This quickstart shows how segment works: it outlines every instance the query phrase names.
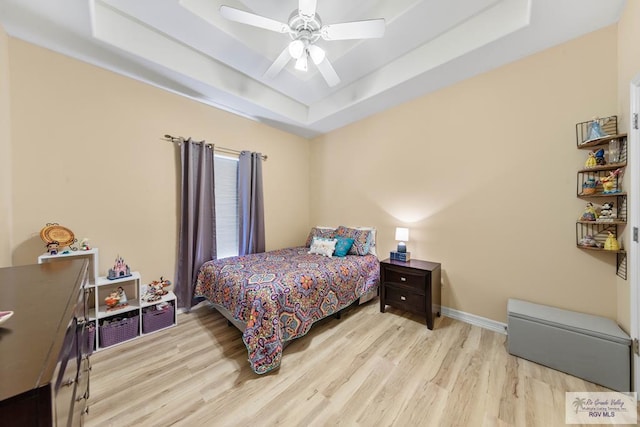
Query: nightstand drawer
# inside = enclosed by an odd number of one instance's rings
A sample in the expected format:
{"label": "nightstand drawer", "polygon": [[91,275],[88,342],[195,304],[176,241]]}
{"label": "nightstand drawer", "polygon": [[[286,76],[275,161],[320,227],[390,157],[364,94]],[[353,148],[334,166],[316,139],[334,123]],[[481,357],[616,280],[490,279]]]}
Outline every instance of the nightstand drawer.
{"label": "nightstand drawer", "polygon": [[390,305],[416,312],[425,312],[426,307],[424,294],[421,295],[415,292],[409,291],[408,289],[386,284],[385,287],[385,302]]}
{"label": "nightstand drawer", "polygon": [[413,288],[418,292],[424,294],[425,290],[425,274],[414,274],[406,269],[395,269],[391,267],[386,267],[384,271],[384,281],[387,283],[394,283]]}

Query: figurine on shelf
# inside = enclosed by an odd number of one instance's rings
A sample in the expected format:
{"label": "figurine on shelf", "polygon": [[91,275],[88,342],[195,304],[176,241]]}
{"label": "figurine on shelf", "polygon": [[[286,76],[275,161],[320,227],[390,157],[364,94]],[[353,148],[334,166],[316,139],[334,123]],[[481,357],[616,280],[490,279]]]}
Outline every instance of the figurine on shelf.
{"label": "figurine on shelf", "polygon": [[608,194],[621,192],[617,187],[617,176],[621,173],[621,169],[619,168],[614,171],[609,171],[609,175],[599,179],[599,181],[602,185],[603,189],[603,193]]}
{"label": "figurine on shelf", "polygon": [[120,300],[117,292],[111,292],[105,299],[105,303],[109,309],[113,308],[117,306]]}
{"label": "figurine on shelf", "polygon": [[597,218],[597,222],[613,222],[616,218],[616,214],[614,211],[614,202],[605,202],[602,206],[599,214]]}
{"label": "figurine on shelf", "polygon": [[59,242],[57,241],[51,241],[46,245],[49,255],[57,255],[59,250]]}
{"label": "figurine on shelf", "polygon": [[585,164],[585,168],[592,168],[597,166],[596,158],[595,155],[594,151],[589,151],[587,160],[586,160]]}
{"label": "figurine on shelf", "polygon": [[118,287],[117,292],[120,303],[125,303],[128,301],[123,287]]}
{"label": "figurine on shelf", "polygon": [[600,166],[606,165],[605,154],[605,152],[603,148],[596,150],[594,154],[596,162],[597,165]]}
{"label": "figurine on shelf", "polygon": [[599,247],[599,246],[598,242],[594,239],[592,235],[585,235],[578,243],[578,245],[585,247]]}
{"label": "figurine on shelf", "polygon": [[107,311],[119,310],[129,305],[123,288],[119,287],[116,291],[111,292],[105,299],[105,303],[107,306]]}
{"label": "figurine on shelf", "polygon": [[603,132],[598,118],[596,117],[589,123],[588,127],[587,136],[583,143],[585,143],[609,136]]}
{"label": "figurine on shelf", "polygon": [[592,203],[588,202],[583,213],[582,214],[580,218],[581,221],[595,221],[598,217],[597,213]]}
{"label": "figurine on shelf", "polygon": [[620,250],[620,245],[618,241],[613,233],[609,231],[607,239],[605,240],[604,249],[606,250],[610,250],[615,251]]}
{"label": "figurine on shelf", "polygon": [[583,188],[582,195],[590,195],[595,193],[596,191],[597,182],[596,182],[595,178],[591,177],[588,177],[584,183],[583,181],[582,188]]}
{"label": "figurine on shelf", "polygon": [[91,249],[89,245],[89,239],[85,237],[85,238],[82,239],[81,244],[81,249],[86,251]]}
{"label": "figurine on shelf", "polygon": [[108,273],[107,278],[111,280],[131,276],[130,268],[125,262],[123,258],[118,255],[113,268],[109,269]]}
{"label": "figurine on shelf", "polygon": [[159,300],[169,292],[164,288],[171,285],[170,281],[161,277],[159,281],[155,280],[147,285],[147,289],[145,293],[142,297],[143,301],[151,302]]}

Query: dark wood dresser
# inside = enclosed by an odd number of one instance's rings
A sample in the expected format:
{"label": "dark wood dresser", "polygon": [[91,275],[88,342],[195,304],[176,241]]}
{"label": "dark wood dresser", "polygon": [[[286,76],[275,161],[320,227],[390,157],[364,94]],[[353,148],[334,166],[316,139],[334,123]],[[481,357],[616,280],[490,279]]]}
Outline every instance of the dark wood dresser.
{"label": "dark wood dresser", "polygon": [[412,260],[405,262],[387,259],[380,262],[381,275],[380,296],[380,311],[384,314],[387,304],[425,317],[428,329],[434,329],[434,315],[440,315],[441,303],[441,263],[418,260]]}
{"label": "dark wood dresser", "polygon": [[52,263],[4,268],[0,268],[0,311],[13,311],[14,315],[0,326],[0,425],[5,426],[73,426],[82,425],[89,395],[89,354],[87,330],[88,310],[87,304],[89,291],[85,289],[88,261],[77,259]]}

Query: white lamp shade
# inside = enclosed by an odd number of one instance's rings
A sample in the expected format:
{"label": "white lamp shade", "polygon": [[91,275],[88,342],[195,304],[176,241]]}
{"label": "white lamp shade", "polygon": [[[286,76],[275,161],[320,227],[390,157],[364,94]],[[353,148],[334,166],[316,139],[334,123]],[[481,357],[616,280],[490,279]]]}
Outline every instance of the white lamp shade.
{"label": "white lamp shade", "polygon": [[325,51],[323,49],[319,47],[314,45],[309,45],[308,50],[313,62],[317,65],[321,63],[325,59],[326,55]]}
{"label": "white lamp shade", "polygon": [[303,41],[302,41],[298,39],[293,41],[289,44],[289,52],[292,57],[296,59],[300,59],[303,55],[305,46]]}
{"label": "white lamp shade", "polygon": [[397,227],[396,229],[395,236],[395,240],[404,242],[409,241],[409,228]]}

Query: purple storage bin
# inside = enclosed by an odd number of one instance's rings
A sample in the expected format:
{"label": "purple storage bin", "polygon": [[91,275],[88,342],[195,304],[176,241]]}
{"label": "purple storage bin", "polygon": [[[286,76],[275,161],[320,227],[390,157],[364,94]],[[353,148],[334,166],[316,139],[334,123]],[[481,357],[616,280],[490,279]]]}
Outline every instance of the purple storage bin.
{"label": "purple storage bin", "polygon": [[142,329],[143,333],[149,333],[174,325],[174,313],[175,307],[170,304],[161,309],[153,309],[156,307],[149,307],[143,310],[142,319]]}
{"label": "purple storage bin", "polygon": [[125,318],[119,321],[107,323],[100,326],[100,343],[101,347],[106,347],[134,338],[138,335],[139,317],[140,316],[136,315],[129,318]]}
{"label": "purple storage bin", "polygon": [[91,323],[88,327],[87,336],[87,354],[92,354],[95,349],[95,335],[96,331],[95,328],[95,324]]}

